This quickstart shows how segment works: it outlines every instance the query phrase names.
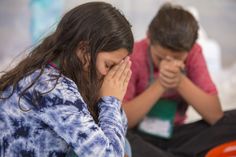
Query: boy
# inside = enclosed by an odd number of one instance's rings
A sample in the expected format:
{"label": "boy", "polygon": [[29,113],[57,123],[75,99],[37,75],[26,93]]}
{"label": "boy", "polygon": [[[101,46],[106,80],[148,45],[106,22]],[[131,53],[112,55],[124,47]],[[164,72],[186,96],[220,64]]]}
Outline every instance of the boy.
{"label": "boy", "polygon": [[[130,129],[131,127],[133,132],[129,132],[128,136],[133,152],[133,156],[163,156],[167,157],[169,153],[177,155],[186,155],[193,156],[209,149],[213,146],[203,140],[210,134],[206,133],[199,138],[204,142],[196,141],[197,135],[208,128],[211,129],[218,120],[222,118],[223,114],[215,85],[212,81],[207,68],[205,60],[203,56],[201,47],[196,42],[198,34],[198,23],[191,14],[179,6],[174,6],[166,3],[159,11],[150,24],[148,29],[147,38],[135,43],[133,53],[131,56],[132,64],[132,75],[129,83],[128,88],[123,105],[127,115]],[[203,121],[191,124],[183,125],[186,118],[186,111],[189,104],[202,116]]]}

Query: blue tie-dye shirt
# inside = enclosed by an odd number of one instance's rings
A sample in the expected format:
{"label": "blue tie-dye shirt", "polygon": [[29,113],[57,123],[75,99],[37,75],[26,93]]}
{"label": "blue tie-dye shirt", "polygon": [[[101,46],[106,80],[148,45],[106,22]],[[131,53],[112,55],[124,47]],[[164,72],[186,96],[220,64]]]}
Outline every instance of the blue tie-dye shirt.
{"label": "blue tie-dye shirt", "polygon": [[[97,105],[99,109],[99,121],[97,125],[88,110],[88,108],[80,94],[75,83],[73,81],[62,75],[57,82],[54,77],[59,75],[59,73],[55,68],[48,66],[35,84],[19,99],[21,92],[40,74],[39,70],[19,81],[13,95],[7,99],[0,99],[0,157],[61,157],[66,155],[71,147],[79,157],[91,156],[92,157],[124,157],[124,152],[125,134],[127,127],[127,120],[121,107],[121,103],[114,97],[109,96],[101,98]],[[3,98],[9,95],[12,91],[12,87],[8,87],[2,94]]]}

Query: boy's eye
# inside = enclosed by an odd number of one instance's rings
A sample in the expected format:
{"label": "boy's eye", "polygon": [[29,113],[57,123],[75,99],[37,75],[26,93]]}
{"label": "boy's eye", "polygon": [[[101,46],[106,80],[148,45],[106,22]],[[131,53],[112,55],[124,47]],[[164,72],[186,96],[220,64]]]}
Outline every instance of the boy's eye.
{"label": "boy's eye", "polygon": [[156,57],[158,61],[162,61],[163,60],[160,56],[156,56]]}

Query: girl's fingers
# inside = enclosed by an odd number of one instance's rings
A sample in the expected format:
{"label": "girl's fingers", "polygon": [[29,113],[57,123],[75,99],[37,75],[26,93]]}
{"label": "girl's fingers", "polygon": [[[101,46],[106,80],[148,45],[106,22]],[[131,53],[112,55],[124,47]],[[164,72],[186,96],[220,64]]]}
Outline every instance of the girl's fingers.
{"label": "girl's fingers", "polygon": [[129,81],[131,77],[132,71],[130,70],[128,70],[128,74],[127,72],[124,82],[123,86],[124,84],[124,89],[126,89],[128,85]]}
{"label": "girl's fingers", "polygon": [[130,70],[131,64],[131,63],[129,60],[128,63],[127,63],[125,68],[123,72],[120,77],[121,78],[117,78],[122,82],[124,82],[127,75]]}
{"label": "girl's fingers", "polygon": [[131,63],[128,58],[112,68],[105,77],[100,93],[101,93],[101,96],[105,96],[109,95],[117,97],[120,100],[122,100],[126,91],[130,77],[131,77],[131,73],[130,66],[131,68]]}
{"label": "girl's fingers", "polygon": [[113,76],[114,77],[118,79],[120,79],[126,67],[129,63],[130,61],[129,62],[129,57],[126,57],[124,61],[123,59],[123,61],[120,65],[116,72]]}
{"label": "girl's fingers", "polygon": [[123,59],[120,63],[111,68],[106,76],[106,77],[111,78],[113,78],[116,73],[118,70],[120,66],[123,62]]}

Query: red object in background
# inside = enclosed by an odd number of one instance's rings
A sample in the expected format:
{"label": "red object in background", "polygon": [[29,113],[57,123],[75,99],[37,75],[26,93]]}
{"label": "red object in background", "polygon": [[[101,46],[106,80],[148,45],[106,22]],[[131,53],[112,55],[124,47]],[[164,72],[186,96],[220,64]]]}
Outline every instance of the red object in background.
{"label": "red object in background", "polygon": [[231,141],[215,147],[209,151],[205,157],[236,157],[236,141]]}

